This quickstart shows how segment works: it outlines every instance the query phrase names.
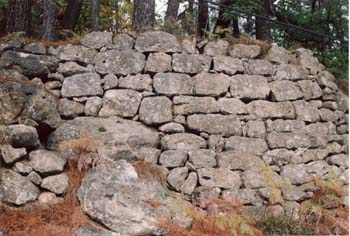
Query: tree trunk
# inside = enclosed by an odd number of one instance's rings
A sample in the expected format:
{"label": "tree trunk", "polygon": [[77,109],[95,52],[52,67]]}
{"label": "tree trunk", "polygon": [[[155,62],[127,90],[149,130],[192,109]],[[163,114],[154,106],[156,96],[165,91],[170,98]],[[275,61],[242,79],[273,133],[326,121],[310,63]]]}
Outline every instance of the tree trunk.
{"label": "tree trunk", "polygon": [[[256,18],[255,22],[256,38],[256,39],[263,40],[269,40],[271,37],[271,29],[269,24],[270,23],[260,18]],[[259,0],[261,7],[260,11],[258,11],[258,15],[268,17],[270,16],[270,12],[271,0]]]}
{"label": "tree trunk", "polygon": [[99,0],[91,0],[91,30],[94,31],[99,31]]}
{"label": "tree trunk", "polygon": [[63,23],[63,28],[66,29],[74,30],[78,19],[80,15],[81,10],[83,1],[81,0],[68,0],[68,3],[64,14]]}
{"label": "tree trunk", "polygon": [[[224,16],[224,14],[226,10],[225,8],[229,7],[232,2],[231,0],[221,0],[220,3],[223,6],[220,6],[218,18],[216,24],[214,28],[214,32],[216,32],[220,29],[229,28],[230,24],[231,24],[231,20],[226,19]],[[236,18],[235,18],[232,20],[233,24],[233,35],[237,38],[240,34],[238,23],[238,19]],[[224,36],[224,34],[221,34],[221,36]]]}
{"label": "tree trunk", "polygon": [[166,12],[165,19],[166,21],[170,19],[171,19],[171,18],[176,20],[178,15],[179,4],[180,4],[179,0],[168,0],[167,10]]}
{"label": "tree trunk", "polygon": [[115,31],[118,32],[120,31],[119,18],[119,0],[115,0]]}
{"label": "tree trunk", "polygon": [[144,31],[146,30],[153,29],[155,21],[155,0],[134,0],[134,4],[133,23],[133,31],[138,32]]}
{"label": "tree trunk", "polygon": [[42,38],[45,40],[51,41],[55,40],[56,20],[56,2],[51,0],[43,0],[43,10],[44,8],[43,17],[43,34]]}
{"label": "tree trunk", "polygon": [[7,19],[6,24],[6,33],[9,33],[23,31],[29,34],[29,29],[31,21],[31,16],[32,0],[9,0],[9,3]]}
{"label": "tree trunk", "polygon": [[238,18],[234,18],[233,21],[233,36],[235,37],[239,37],[240,35],[240,31],[239,27]]}
{"label": "tree trunk", "polygon": [[197,34],[200,38],[201,37],[205,36],[205,31],[207,31],[209,27],[208,22],[209,17],[208,8],[208,2],[203,0],[199,0],[198,3],[198,9],[197,28]]}
{"label": "tree trunk", "polygon": [[194,0],[188,0],[188,11],[191,15],[193,19],[194,17],[193,18],[194,13]]}

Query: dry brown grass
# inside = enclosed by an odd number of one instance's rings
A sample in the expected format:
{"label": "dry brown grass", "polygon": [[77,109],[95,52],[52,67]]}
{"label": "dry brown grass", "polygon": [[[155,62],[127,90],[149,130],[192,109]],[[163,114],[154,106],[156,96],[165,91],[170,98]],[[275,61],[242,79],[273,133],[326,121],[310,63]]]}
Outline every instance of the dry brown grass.
{"label": "dry brown grass", "polygon": [[157,208],[163,205],[163,204],[159,202],[152,199],[146,199],[142,201],[146,203],[153,208]]}
{"label": "dry brown grass", "polygon": [[4,128],[3,126],[0,126],[0,145],[5,144],[6,144],[4,133],[3,127]]}
{"label": "dry brown grass", "polygon": [[143,161],[133,162],[133,167],[134,167],[139,177],[144,180],[149,181],[158,181],[166,188],[168,187],[167,182],[166,174],[160,169],[162,168],[158,166],[149,162]]}
{"label": "dry brown grass", "polygon": [[9,77],[0,77],[0,81],[1,83],[6,82],[10,82],[17,83],[27,86],[38,86],[37,84],[29,80],[22,80]]}
{"label": "dry brown grass", "polygon": [[68,150],[73,151],[76,157],[78,170],[81,171],[86,170],[91,168],[95,168],[102,167],[103,163],[103,157],[101,157],[98,153],[98,148],[97,144],[94,139],[92,139],[89,135],[85,134],[81,134],[79,138],[70,140],[64,141],[59,144],[59,147],[64,150]]}
{"label": "dry brown grass", "polygon": [[333,179],[327,180],[314,179],[313,181],[318,188],[314,193],[313,197],[309,200],[304,202],[301,206],[301,211],[302,215],[301,220],[304,226],[313,229],[318,235],[349,235],[349,209],[344,206],[342,200],[345,194],[344,190],[339,183]]}
{"label": "dry brown grass", "polygon": [[[55,47],[57,46],[71,44],[76,45],[80,44],[80,38],[78,37],[71,38],[66,40],[51,41],[47,41],[34,38],[26,37],[24,41],[25,41],[26,44],[33,43],[40,43],[44,45],[45,47],[49,47],[51,46]],[[13,35],[9,34],[0,38],[0,44],[4,43],[10,40],[12,40],[11,39]]]}
{"label": "dry brown grass", "polygon": [[266,55],[269,50],[272,46],[270,42],[259,40],[252,39],[248,37],[244,36],[240,36],[239,38],[231,37],[227,37],[226,39],[229,43],[231,48],[232,47],[236,44],[256,45],[257,45],[261,47],[261,52],[260,56],[262,57]]}
{"label": "dry brown grass", "polygon": [[25,43],[29,44],[30,43],[40,43],[44,45],[45,47],[49,47],[51,46],[55,47],[57,46],[70,44],[75,45],[79,45],[80,43],[80,38],[78,37],[74,38],[72,38],[65,40],[53,41],[49,41],[41,40],[33,38],[25,38]]}
{"label": "dry brown grass", "polygon": [[340,90],[348,96],[349,96],[349,80],[344,80],[336,79],[335,82]]}
{"label": "dry brown grass", "polygon": [[79,138],[63,141],[59,144],[59,147],[62,149],[71,149],[76,152],[76,154],[94,153],[97,152],[97,145],[95,141],[89,135],[85,134],[81,134]]}
{"label": "dry brown grass", "polygon": [[4,207],[0,207],[0,228],[5,230],[7,236],[67,236],[75,236],[74,229],[85,226],[96,226],[81,209],[76,196],[76,192],[84,175],[84,172],[78,171],[76,160],[69,160],[67,168],[67,173],[69,177],[70,185],[70,189],[62,202],[47,206],[43,206],[36,204],[34,204],[28,208],[9,209]]}
{"label": "dry brown grass", "polygon": [[184,228],[177,225],[170,219],[164,219],[159,221],[159,226],[167,230],[170,236],[241,236],[245,235],[254,236],[261,236],[262,232],[254,226],[254,221],[250,218],[240,213],[243,209],[241,204],[231,198],[231,200],[218,198],[210,198],[205,203],[206,207],[211,209],[210,213],[199,208],[195,207],[189,207],[185,204],[180,204],[184,212],[193,219],[191,228],[189,229]]}
{"label": "dry brown grass", "polygon": [[9,34],[7,35],[6,35],[2,37],[0,37],[0,44],[4,43],[11,39],[11,35]]}

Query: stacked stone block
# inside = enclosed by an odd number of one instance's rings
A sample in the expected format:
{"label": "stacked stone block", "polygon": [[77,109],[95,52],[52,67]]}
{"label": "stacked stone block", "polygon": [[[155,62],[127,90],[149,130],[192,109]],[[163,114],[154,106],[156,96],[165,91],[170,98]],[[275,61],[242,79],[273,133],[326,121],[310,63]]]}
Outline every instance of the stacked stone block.
{"label": "stacked stone block", "polygon": [[[313,195],[314,187],[310,181],[315,177],[323,179],[338,175],[344,182],[344,187],[348,188],[348,97],[338,90],[335,79],[313,55],[311,51],[303,48],[290,52],[274,44],[266,55],[261,55],[261,48],[256,45],[230,44],[224,40],[199,45],[189,40],[178,41],[174,36],[167,33],[154,31],[135,35],[121,34],[113,37],[110,33],[92,33],[85,36],[79,45],[68,45],[46,48],[39,53],[31,51],[21,52],[21,48],[7,50],[2,53],[0,60],[1,73],[15,73],[11,70],[17,66],[22,74],[32,80],[35,75],[41,77],[37,81],[58,98],[57,110],[63,123],[48,138],[46,148],[57,151],[59,141],[64,140],[72,128],[100,138],[102,153],[113,159],[144,160],[166,167],[167,179],[170,188],[185,195],[193,204],[201,205],[204,196],[234,196],[244,204],[253,206],[272,205],[288,211]],[[38,70],[31,71],[25,58],[36,61]],[[98,134],[93,126],[107,128],[107,134]],[[29,153],[30,164],[35,156],[37,151]],[[21,150],[17,150],[13,155],[22,156]],[[30,165],[39,175],[46,174],[34,168]],[[62,192],[48,189],[58,194]]]}

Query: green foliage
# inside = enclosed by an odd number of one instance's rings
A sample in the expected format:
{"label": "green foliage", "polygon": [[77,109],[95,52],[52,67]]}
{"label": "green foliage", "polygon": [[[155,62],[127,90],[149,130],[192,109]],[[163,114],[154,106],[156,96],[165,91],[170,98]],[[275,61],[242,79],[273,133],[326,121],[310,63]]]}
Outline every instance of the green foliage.
{"label": "green foliage", "polygon": [[228,11],[224,13],[224,19],[227,20],[231,20],[237,17],[237,12],[233,11],[236,9],[243,12],[252,13],[259,11],[261,8],[261,6],[256,2],[258,1],[248,0],[235,0],[237,1],[233,1],[233,3],[229,6],[229,10]]}
{"label": "green foliage", "polygon": [[8,0],[0,0],[0,9],[6,9],[8,6]]}
{"label": "green foliage", "polygon": [[8,0],[0,0],[0,22],[4,20],[5,18],[6,13],[8,6]]}
{"label": "green foliage", "polygon": [[[348,66],[348,17],[349,12],[347,0],[302,1],[298,0],[291,0],[287,1],[275,1],[270,7],[270,18],[287,23],[308,29],[312,31],[322,33],[346,41],[342,43],[336,40],[283,26],[269,22],[268,24],[271,29],[271,41],[275,42],[287,48],[304,47],[313,50],[321,63],[325,65],[327,70],[334,74],[336,78],[344,80],[348,78],[349,71]],[[262,8],[262,1],[250,1],[238,0],[230,5],[231,10],[225,12],[224,16],[226,20],[232,20],[238,17],[237,13],[232,10],[237,9],[244,12],[258,14]],[[246,16],[246,21],[242,24],[243,32],[251,36],[255,35],[255,18]]]}
{"label": "green foliage", "polygon": [[322,51],[316,51],[316,56],[321,63],[325,65],[326,65],[328,71],[332,73],[337,79],[346,80],[348,80],[349,70],[349,65],[348,67],[349,59],[349,55],[348,50],[341,49],[337,48],[329,48]]}
{"label": "green foliage", "polygon": [[346,41],[342,43],[336,40],[289,28],[273,27],[272,36],[272,40],[285,47],[292,47],[296,45],[308,48],[313,50],[320,61],[325,65],[327,70],[334,74],[339,79],[348,79],[348,37],[348,0],[333,0],[315,1],[314,7],[311,1],[306,1],[292,0],[290,1],[280,1],[275,6],[275,14],[277,19],[317,32],[332,36]]}

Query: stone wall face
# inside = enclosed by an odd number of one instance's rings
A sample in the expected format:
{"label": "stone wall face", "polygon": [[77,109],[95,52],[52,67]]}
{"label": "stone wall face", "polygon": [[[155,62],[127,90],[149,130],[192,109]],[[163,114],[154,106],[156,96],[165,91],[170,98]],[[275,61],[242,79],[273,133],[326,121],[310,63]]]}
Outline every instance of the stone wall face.
{"label": "stone wall face", "polygon": [[[348,187],[348,98],[339,91],[331,74],[326,71],[308,49],[297,49],[292,53],[281,47],[273,46],[264,58],[260,54],[260,47],[256,45],[230,45],[224,40],[199,44],[189,40],[178,41],[174,36],[163,32],[147,32],[136,36],[122,34],[114,37],[109,33],[94,33],[86,35],[81,41],[82,45],[69,45],[46,48],[39,44],[22,45],[22,41],[0,45],[0,77],[11,77],[32,83],[27,90],[20,84],[9,81],[0,83],[0,122],[3,126],[5,139],[9,144],[1,147],[4,166],[1,177],[4,183],[9,179],[18,187],[10,195],[6,184],[1,183],[0,200],[20,205],[39,198],[39,186],[60,196],[65,190],[67,179],[62,171],[66,161],[57,151],[59,142],[87,133],[99,143],[100,154],[115,160],[124,159],[129,161],[144,160],[163,166],[167,174],[167,182],[172,190],[183,193],[193,204],[199,204],[207,196],[226,196],[233,195],[244,204],[253,206],[272,205],[282,207],[287,211],[312,196],[313,187],[310,182],[313,177],[327,178],[334,175],[344,179],[344,185]],[[21,186],[25,186],[28,194],[14,199]],[[43,128],[50,130],[46,141],[38,138],[43,132]]]}

